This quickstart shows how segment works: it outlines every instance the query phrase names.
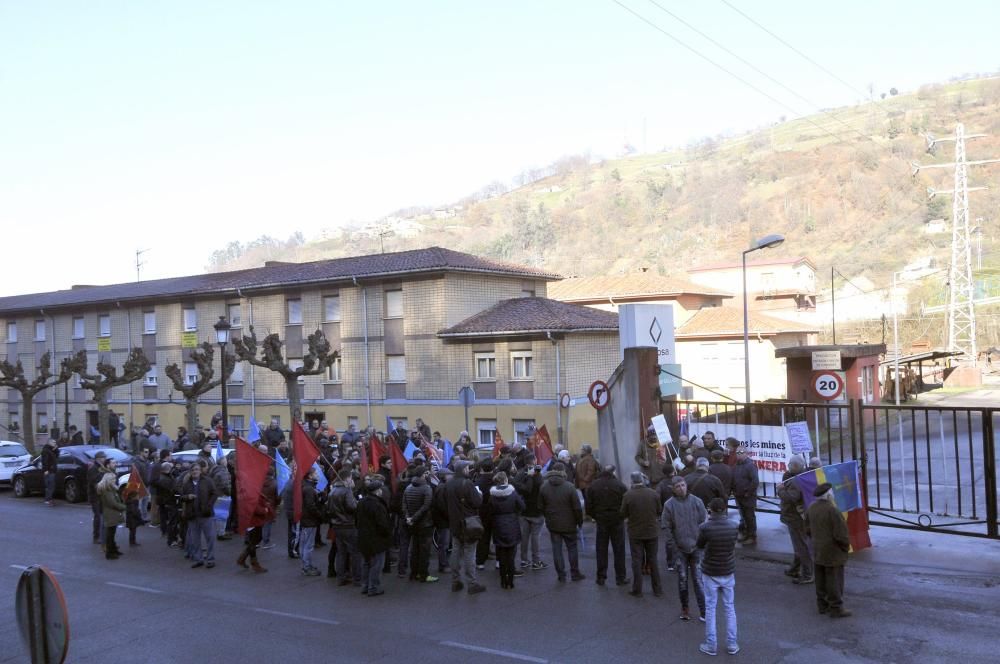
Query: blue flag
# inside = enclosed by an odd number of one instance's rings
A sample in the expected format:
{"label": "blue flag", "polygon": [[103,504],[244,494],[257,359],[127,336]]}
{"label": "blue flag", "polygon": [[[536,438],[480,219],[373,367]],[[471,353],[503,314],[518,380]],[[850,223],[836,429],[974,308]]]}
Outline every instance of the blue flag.
{"label": "blue flag", "polygon": [[247,435],[247,442],[253,444],[261,439],[260,429],[258,424],[252,416],[250,422],[250,426]]}
{"label": "blue flag", "polygon": [[291,470],[279,452],[275,449],[276,478],[277,490],[279,495],[283,494],[284,490],[291,478]]}
{"label": "blue flag", "polygon": [[418,448],[411,442],[413,441],[408,441],[406,446],[403,452],[404,457],[407,461],[411,461],[413,459],[414,455],[418,453]]}
{"label": "blue flag", "polygon": [[221,445],[221,440],[216,440],[215,458],[217,462],[224,458],[225,454]]}
{"label": "blue flag", "polygon": [[386,418],[387,422],[387,426],[386,433],[387,436],[392,433],[394,429],[394,425],[390,417],[387,414]]}
{"label": "blue flag", "polygon": [[314,462],[313,468],[316,472],[318,477],[317,482],[317,491],[322,491],[326,489],[328,482],[324,472],[317,462]]}
{"label": "blue flag", "polygon": [[453,447],[452,443],[447,440],[444,442],[443,457],[443,464],[447,466],[454,454]]}

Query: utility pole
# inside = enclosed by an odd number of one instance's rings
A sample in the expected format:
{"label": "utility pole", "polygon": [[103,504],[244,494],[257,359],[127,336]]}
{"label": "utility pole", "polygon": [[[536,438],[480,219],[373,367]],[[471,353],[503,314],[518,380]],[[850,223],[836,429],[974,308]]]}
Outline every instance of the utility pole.
{"label": "utility pole", "polygon": [[137,283],[141,281],[141,267],[145,264],[141,260],[141,255],[149,251],[149,249],[137,249],[135,253],[135,263],[137,279]]}
{"label": "utility pole", "polygon": [[927,134],[928,152],[932,152],[937,143],[955,142],[955,162],[929,165],[913,164],[913,175],[926,168],[954,168],[954,184],[951,190],[929,190],[930,197],[940,194],[953,193],[952,241],[949,274],[948,327],[948,350],[962,352],[966,361],[976,367],[977,359],[971,232],[969,205],[969,192],[983,190],[987,187],[970,187],[968,181],[968,166],[1000,163],[1000,159],[987,159],[968,161],[966,157],[966,141],[987,136],[984,134],[965,134],[964,125],[959,122],[954,136],[937,138]]}

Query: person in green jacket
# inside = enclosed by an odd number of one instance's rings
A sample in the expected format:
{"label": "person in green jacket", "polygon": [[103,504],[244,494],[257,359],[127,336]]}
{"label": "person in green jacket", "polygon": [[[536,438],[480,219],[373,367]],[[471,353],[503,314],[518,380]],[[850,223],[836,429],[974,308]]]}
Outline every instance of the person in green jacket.
{"label": "person in green jacket", "polygon": [[818,499],[810,505],[805,514],[805,533],[812,538],[814,561],[814,574],[819,614],[827,614],[835,618],[849,617],[853,613],[843,607],[844,571],[850,548],[849,532],[844,518],[834,501],[831,483],[823,483],[814,490],[814,496]]}
{"label": "person in green jacket", "polygon": [[118,494],[116,473],[111,472],[103,475],[97,485],[97,491],[101,501],[103,521],[105,529],[105,547],[106,559],[112,560],[120,557],[121,553],[115,541],[116,528],[124,521],[126,506]]}

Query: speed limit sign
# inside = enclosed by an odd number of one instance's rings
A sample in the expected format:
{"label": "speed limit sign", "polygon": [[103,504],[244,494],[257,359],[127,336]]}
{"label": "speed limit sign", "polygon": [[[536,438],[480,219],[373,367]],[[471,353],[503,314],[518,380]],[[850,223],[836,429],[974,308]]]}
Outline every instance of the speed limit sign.
{"label": "speed limit sign", "polygon": [[825,400],[830,401],[840,397],[844,389],[844,380],[837,372],[831,371],[818,371],[813,373],[812,388],[816,395]]}

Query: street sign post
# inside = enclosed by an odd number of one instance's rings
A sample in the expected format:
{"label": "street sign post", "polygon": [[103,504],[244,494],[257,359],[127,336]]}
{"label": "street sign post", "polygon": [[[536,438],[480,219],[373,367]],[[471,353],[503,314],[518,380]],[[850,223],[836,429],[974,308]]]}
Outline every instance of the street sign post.
{"label": "street sign post", "polygon": [[464,407],[465,423],[465,430],[469,432],[469,407],[475,403],[476,399],[476,395],[474,389],[470,386],[463,386],[458,393],[458,398]]}
{"label": "street sign post", "polygon": [[844,389],[844,381],[840,374],[834,371],[816,371],[812,378],[812,389],[817,396],[827,401],[831,401],[840,397]]}
{"label": "street sign post", "polygon": [[592,406],[598,410],[602,410],[607,407],[610,401],[610,392],[607,383],[597,379],[590,387],[588,391],[588,398]]}
{"label": "street sign post", "polygon": [[29,650],[32,664],[61,664],[67,656],[69,640],[68,612],[63,594],[57,581],[50,571],[40,566],[32,566],[22,572],[16,590],[15,611],[22,640]]}

